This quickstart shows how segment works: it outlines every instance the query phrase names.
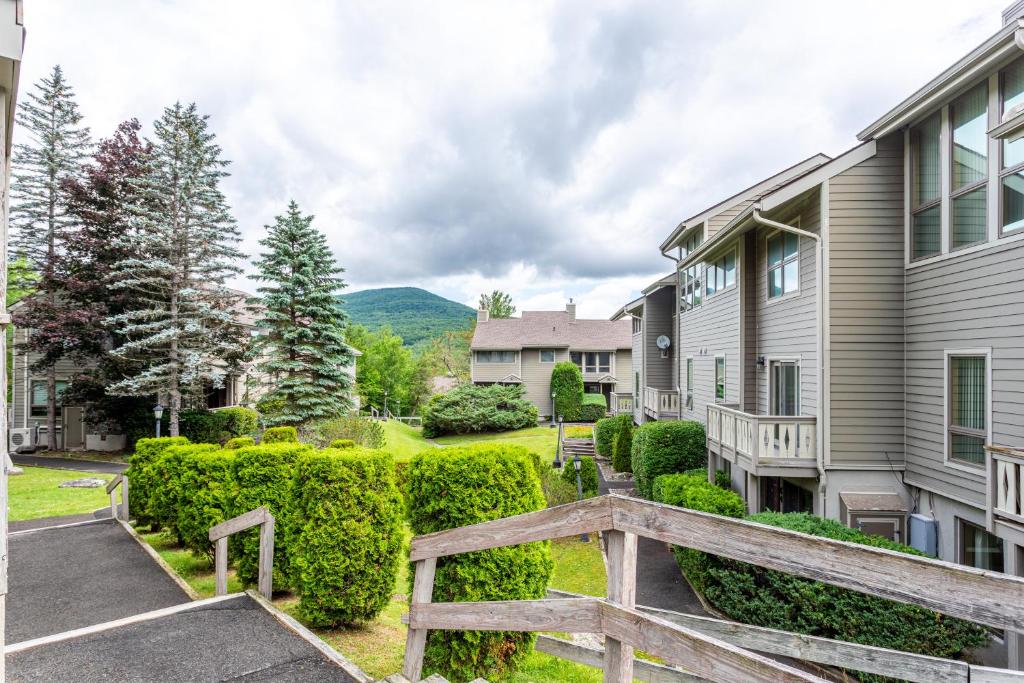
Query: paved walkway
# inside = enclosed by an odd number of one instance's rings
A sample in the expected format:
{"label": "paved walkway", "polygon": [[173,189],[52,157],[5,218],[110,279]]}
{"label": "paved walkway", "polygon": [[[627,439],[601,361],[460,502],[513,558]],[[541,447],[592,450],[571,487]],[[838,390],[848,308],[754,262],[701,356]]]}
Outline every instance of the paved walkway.
{"label": "paved walkway", "polygon": [[31,454],[10,454],[15,465],[73,470],[75,471],[92,472],[107,474],[116,474],[124,472],[128,467],[127,463],[74,459]]}
{"label": "paved walkway", "polygon": [[90,513],[41,518],[21,521],[9,522],[8,527],[9,532],[15,532],[33,530],[78,523],[101,519],[106,519],[110,518],[110,507],[105,507]]}

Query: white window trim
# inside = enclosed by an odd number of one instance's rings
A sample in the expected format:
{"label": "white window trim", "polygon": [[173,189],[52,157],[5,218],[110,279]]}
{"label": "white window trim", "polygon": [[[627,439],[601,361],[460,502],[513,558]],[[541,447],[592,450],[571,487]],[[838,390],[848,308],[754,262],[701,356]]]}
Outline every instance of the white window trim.
{"label": "white window trim", "polygon": [[[557,349],[549,348],[545,348],[543,349],[538,349],[538,362],[541,364],[554,364],[558,362],[557,357]],[[552,360],[548,361],[543,360],[543,352],[552,352]]]}
{"label": "white window trim", "polygon": [[797,416],[804,416],[802,403],[803,393],[802,385],[804,377],[803,359],[803,355],[766,355],[765,360],[764,371],[766,376],[765,381],[765,385],[767,389],[767,399],[766,414],[771,414],[772,389],[771,376],[771,364],[774,362],[794,362],[798,367],[797,405],[799,410]]}
{"label": "white window trim", "polygon": [[950,414],[950,358],[961,356],[985,356],[986,363],[986,443],[991,444],[992,437],[992,347],[979,347],[981,348],[944,349],[943,354],[943,464],[949,468],[982,476],[986,476],[986,467],[984,463],[977,465],[971,465],[950,458],[950,440],[949,436]]}
{"label": "white window trim", "polygon": [[684,409],[690,412],[695,412],[695,395],[696,375],[694,363],[694,357],[691,355],[687,355],[684,361]]}
{"label": "white window trim", "polygon": [[[765,305],[770,305],[789,300],[800,296],[802,289],[803,237],[797,234],[798,246],[796,255],[797,271],[797,289],[775,297],[770,297],[770,273],[772,269],[768,257],[768,241],[773,237],[784,232],[780,230],[771,230],[765,234],[764,242],[765,264]],[[796,216],[784,223],[800,229],[801,225],[800,217]],[[778,268],[784,268],[785,258]]]}
{"label": "white window trim", "polygon": [[[714,363],[712,375],[713,380],[712,397],[715,404],[728,403],[728,365],[727,354],[721,353],[714,356]],[[723,395],[721,399],[718,398],[717,390],[718,380],[718,375],[717,371],[719,358],[723,361],[723,375],[722,379],[723,389]]]}

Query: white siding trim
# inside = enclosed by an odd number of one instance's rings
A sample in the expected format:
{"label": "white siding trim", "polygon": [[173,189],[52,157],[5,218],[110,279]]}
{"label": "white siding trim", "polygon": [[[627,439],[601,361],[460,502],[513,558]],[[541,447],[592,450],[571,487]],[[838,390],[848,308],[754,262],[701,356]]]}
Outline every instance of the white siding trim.
{"label": "white siding trim", "polygon": [[951,190],[951,158],[952,136],[951,123],[948,104],[943,106],[940,111],[940,130],[939,134],[940,158],[940,254],[950,253],[950,241],[949,237],[951,218],[950,214],[951,208],[950,194]]}
{"label": "white siding trim", "polygon": [[977,467],[957,462],[949,458],[950,388],[950,357],[955,356],[986,356],[986,443],[992,443],[992,347],[979,347],[977,348],[949,349],[943,349],[943,459],[943,464],[949,468],[986,477],[987,473],[984,464]]}
{"label": "white siding trim", "polygon": [[[817,387],[817,409],[819,425],[819,437],[822,441],[823,458],[823,467],[827,468],[831,463],[831,364],[830,347],[831,343],[830,320],[831,303],[830,298],[830,181],[826,178],[820,186],[819,214],[819,233],[821,238],[820,263],[816,264],[816,278],[820,278],[821,285],[817,290],[822,300],[817,303],[821,316],[819,334],[821,338],[820,352],[822,357],[816,360],[821,366],[821,386]],[[877,152],[873,145],[872,156]]]}
{"label": "white siding trim", "polygon": [[[1002,142],[995,139],[991,136],[987,136],[988,157],[987,162],[988,176],[986,186],[987,197],[986,208],[987,241],[993,241],[999,238],[1000,193],[999,188],[1000,181],[999,174],[1001,157],[1000,152]],[[989,129],[999,124],[1000,112],[999,72],[997,71],[988,77],[988,108],[987,112]]]}

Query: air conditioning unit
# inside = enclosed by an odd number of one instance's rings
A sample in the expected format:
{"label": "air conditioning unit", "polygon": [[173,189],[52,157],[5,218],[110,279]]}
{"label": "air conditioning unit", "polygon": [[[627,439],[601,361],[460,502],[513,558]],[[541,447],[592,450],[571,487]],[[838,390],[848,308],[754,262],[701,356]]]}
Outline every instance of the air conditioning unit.
{"label": "air conditioning unit", "polygon": [[38,427],[31,427],[29,428],[19,428],[11,429],[9,433],[9,451],[19,453],[35,451],[39,442]]}
{"label": "air conditioning unit", "polygon": [[910,541],[909,545],[929,556],[933,557],[937,557],[937,524],[934,518],[918,513],[910,514]]}

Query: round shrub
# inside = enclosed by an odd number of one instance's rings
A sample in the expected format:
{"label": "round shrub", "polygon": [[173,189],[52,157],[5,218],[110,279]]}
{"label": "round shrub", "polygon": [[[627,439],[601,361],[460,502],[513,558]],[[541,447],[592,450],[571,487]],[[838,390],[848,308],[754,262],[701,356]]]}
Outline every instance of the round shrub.
{"label": "round shrub", "polygon": [[214,547],[208,536],[210,528],[230,518],[234,496],[231,470],[235,450],[212,450],[185,452],[179,460],[177,532],[182,545],[198,554],[205,554],[212,557]]}
{"label": "round shrub", "polygon": [[582,374],[579,367],[571,362],[560,362],[555,365],[552,371],[551,382],[551,390],[555,395],[555,408],[557,415],[561,415],[565,421],[570,422],[580,420],[582,412],[583,388]]}
{"label": "round shrub", "polygon": [[[419,535],[539,510],[546,506],[533,460],[523,446],[509,446],[498,452],[489,443],[421,452],[411,462],[409,481],[410,493],[409,518],[413,533]],[[433,600],[439,602],[516,600],[544,598],[553,566],[549,542],[538,542],[440,558],[437,562]],[[465,681],[486,675],[491,680],[502,678],[514,671],[532,651],[534,634],[512,632],[430,631],[425,652],[425,673],[436,673],[454,680]]]}
{"label": "round shrub", "polygon": [[355,441],[351,439],[336,439],[330,443],[330,448],[342,449],[349,448],[354,448],[356,445]]}
{"label": "round shrub", "polygon": [[255,445],[255,441],[252,437],[246,436],[241,437],[235,437],[230,439],[224,444],[224,448],[229,450],[240,449],[249,446]]}
{"label": "round shrub", "polygon": [[666,421],[645,423],[634,432],[631,454],[631,464],[638,493],[642,498],[651,499],[653,482],[660,475],[677,473],[706,465],[706,443],[704,426],[700,422],[690,421]]}
{"label": "round shrub", "polygon": [[614,436],[612,451],[612,467],[618,472],[632,472],[632,447],[634,428],[632,417],[628,415],[620,415],[613,419],[619,421],[619,427]]}
{"label": "round shrub", "polygon": [[215,411],[221,422],[221,429],[228,438],[244,437],[255,433],[259,425],[259,413],[251,408],[238,406],[226,408]]}
{"label": "round shrub", "polygon": [[536,406],[524,398],[524,388],[520,385],[486,385],[462,384],[445,393],[433,396],[422,412],[423,435],[428,438],[449,434],[457,434],[506,431],[537,426],[538,411]]}
{"label": "round shrub", "polygon": [[167,446],[154,462],[151,468],[152,476],[148,502],[148,510],[153,520],[177,539],[180,545],[183,540],[178,527],[178,518],[181,501],[189,491],[183,488],[181,468],[185,457],[198,453],[216,451],[220,448],[213,444],[186,444]]}
{"label": "round shrub", "polygon": [[272,427],[265,430],[261,438],[261,443],[269,444],[276,443],[281,443],[298,442],[298,436],[296,428],[292,426],[281,426],[277,427]]}
{"label": "round shrub", "polygon": [[[599,489],[599,480],[597,467],[593,458],[588,456],[582,456],[581,461],[580,476],[584,498],[588,498],[598,495]],[[572,459],[566,461],[562,468],[561,477],[563,481],[569,483],[578,495],[577,487],[576,472],[574,464]]]}
{"label": "round shrub", "polygon": [[[968,650],[986,645],[990,641],[986,629],[975,624],[920,608],[731,560],[709,555],[707,564],[694,568],[704,575],[691,580],[713,605],[731,618],[745,623],[833,639],[889,648],[943,658],[961,658]],[[823,537],[889,549],[910,554],[921,554],[909,547],[877,536],[868,536],[834,521],[802,513],[762,513],[748,517],[752,521]],[[850,672],[857,678],[867,681],[890,680],[869,674]]]}
{"label": "round shrub", "polygon": [[156,461],[168,447],[189,444],[188,438],[180,437],[143,438],[136,442],[134,453],[128,458],[129,467],[125,474],[129,480],[129,506],[132,514],[139,525],[151,525],[156,523],[156,519],[151,515],[149,502],[153,492],[155,473],[153,468]]}
{"label": "round shrub", "polygon": [[389,453],[356,448],[305,452],[299,455],[292,491],[292,509],[288,515],[287,544],[291,551],[290,570],[291,580],[300,593],[299,612],[311,626],[332,627],[362,623],[373,619],[386,607],[394,591],[402,542],[402,500],[395,484],[394,463]]}
{"label": "round shrub", "polygon": [[[263,506],[267,507],[275,519],[274,586],[280,589],[287,587],[288,565],[290,554],[285,531],[286,520],[289,508],[296,462],[300,454],[313,450],[312,446],[295,443],[279,443],[277,444],[251,445],[237,449],[232,460],[232,478],[234,486],[234,497],[230,516],[234,517]],[[231,556],[235,558],[238,576],[246,586],[257,585],[259,569],[259,528],[253,528],[230,536]]]}

